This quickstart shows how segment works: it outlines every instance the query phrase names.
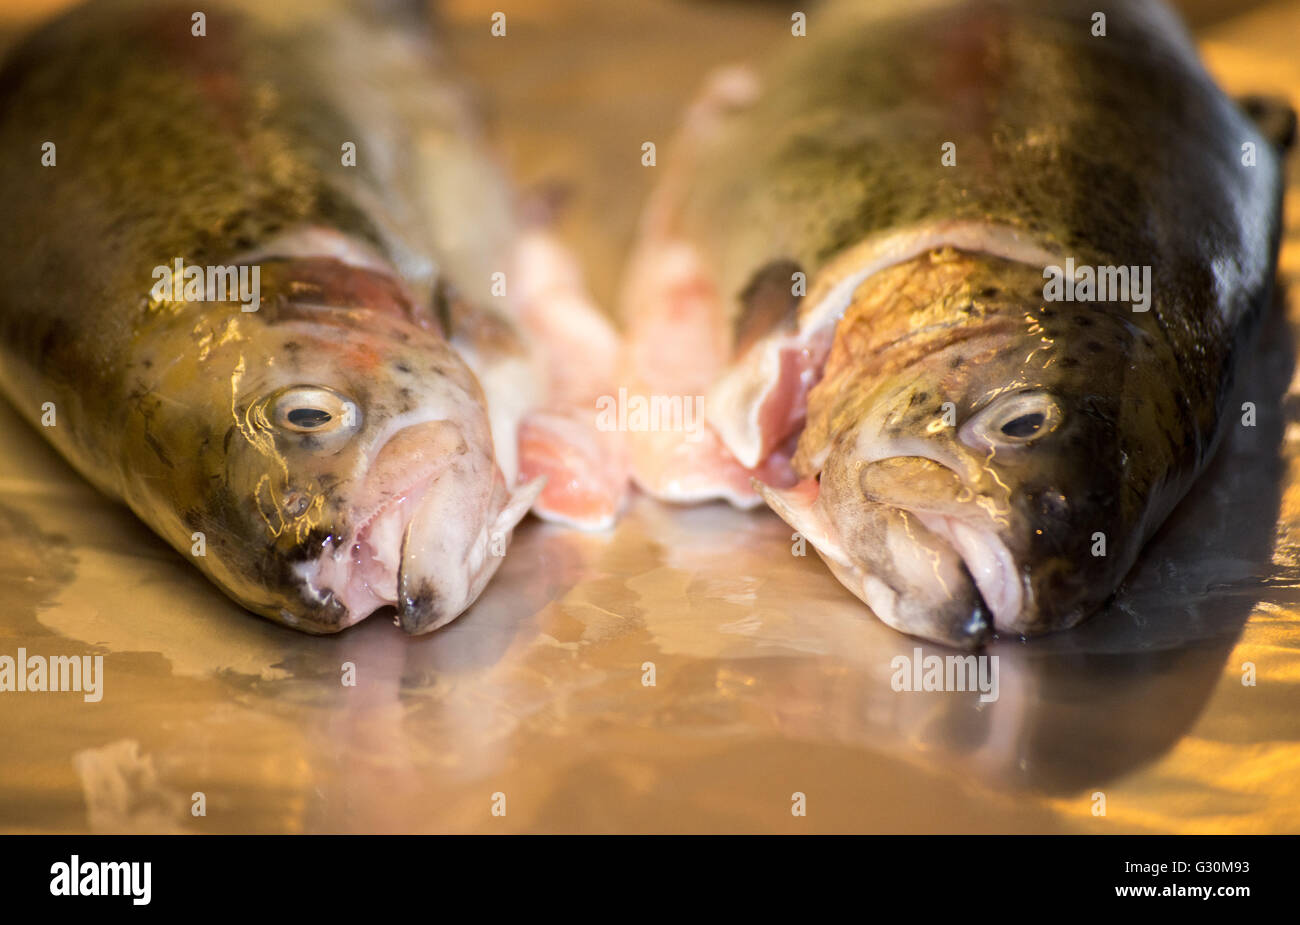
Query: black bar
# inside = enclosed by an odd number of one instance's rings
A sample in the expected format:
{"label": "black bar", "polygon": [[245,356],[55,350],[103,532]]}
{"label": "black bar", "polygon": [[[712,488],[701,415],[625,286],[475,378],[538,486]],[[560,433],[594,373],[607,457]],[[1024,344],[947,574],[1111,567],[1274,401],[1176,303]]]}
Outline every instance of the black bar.
{"label": "black bar", "polygon": [[[628,910],[658,908],[685,912],[693,901],[736,911],[751,905],[763,910],[785,899],[809,911],[832,898],[864,913],[900,900],[939,911],[961,901],[995,902],[997,912],[1058,913],[1096,907],[1180,913],[1193,905],[1227,913],[1259,900],[1276,907],[1297,897],[1296,855],[1300,840],[1291,836],[969,836],[755,837],[646,837],[272,836],[10,836],[0,839],[0,893],[7,913],[33,906],[66,913],[272,912],[385,915],[399,909],[418,909],[433,918],[479,908],[487,915],[513,897],[533,905],[536,916],[587,907],[604,892],[625,899]],[[54,895],[61,869],[75,855],[87,887],[100,877],[99,862],[149,862],[149,903],[139,903],[144,885],[121,882],[117,896]]]}

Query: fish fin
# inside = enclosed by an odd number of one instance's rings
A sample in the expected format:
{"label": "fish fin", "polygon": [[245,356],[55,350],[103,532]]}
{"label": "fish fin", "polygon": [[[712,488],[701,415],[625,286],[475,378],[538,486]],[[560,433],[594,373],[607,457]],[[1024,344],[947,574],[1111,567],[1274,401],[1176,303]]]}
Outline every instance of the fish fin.
{"label": "fish fin", "polygon": [[448,340],[473,373],[485,397],[496,458],[508,482],[512,483],[518,474],[517,437],[520,421],[545,399],[539,388],[541,377],[539,360],[513,319],[486,308],[481,308],[455,294],[454,290],[441,288],[437,291],[450,293],[445,303],[435,307],[439,322],[450,332]]}
{"label": "fish fin", "polygon": [[1237,104],[1254,122],[1259,131],[1279,150],[1288,150],[1295,142],[1297,122],[1296,114],[1286,97],[1253,94],[1237,97]]}
{"label": "fish fin", "polygon": [[762,500],[750,485],[754,474],[739,464],[711,431],[706,429],[693,435],[679,432],[657,430],[631,433],[628,437],[633,479],[643,491],[661,500],[676,503],[692,503],[723,499],[739,509],[755,508]]}
{"label": "fish fin", "polygon": [[[754,507],[761,501],[749,483],[754,476],[781,483],[790,482],[789,455],[777,452],[785,435],[767,438],[762,456],[739,461],[726,441],[703,420],[708,410],[706,391],[726,373],[733,354],[725,310],[706,262],[698,249],[679,237],[647,235],[630,265],[624,301],[629,324],[628,355],[622,366],[635,385],[619,391],[619,401],[626,404],[627,438],[634,482],[647,493],[664,500],[687,504],[723,498],[741,509]],[[682,410],[680,426],[653,419],[657,401]],[[756,288],[770,288],[774,277],[789,278],[785,266],[759,276]]]}
{"label": "fish fin", "polygon": [[522,235],[516,244],[514,255],[518,323],[538,348],[547,372],[549,402],[556,407],[582,406],[593,409],[595,397],[609,393],[616,376],[622,338],[606,314],[595,303],[586,288],[579,263],[570,250],[554,235],[539,228]]}
{"label": "fish fin", "polygon": [[492,528],[492,534],[504,534],[512,531],[535,504],[547,486],[547,477],[543,475],[523,479],[513,490],[508,501],[496,518]]}
{"label": "fish fin", "polygon": [[689,104],[671,142],[672,156],[665,163],[663,176],[648,198],[640,219],[641,238],[663,240],[670,238],[688,196],[689,180],[703,151],[707,150],[722,133],[730,115],[750,106],[761,97],[761,84],[756,71],[748,65],[733,64],[717,67],[707,75],[701,87]]}
{"label": "fish fin", "polygon": [[[704,390],[726,367],[730,350],[722,304],[707,266],[698,251],[682,239],[650,237],[631,262],[624,301],[630,325],[627,360],[621,365],[635,384],[619,390],[620,428],[625,429],[633,479],[642,490],[662,500],[684,504],[723,499],[740,508],[751,508],[761,502],[749,483],[756,472],[740,463],[703,420]],[[680,420],[663,421],[656,418],[656,403],[680,411]]]}

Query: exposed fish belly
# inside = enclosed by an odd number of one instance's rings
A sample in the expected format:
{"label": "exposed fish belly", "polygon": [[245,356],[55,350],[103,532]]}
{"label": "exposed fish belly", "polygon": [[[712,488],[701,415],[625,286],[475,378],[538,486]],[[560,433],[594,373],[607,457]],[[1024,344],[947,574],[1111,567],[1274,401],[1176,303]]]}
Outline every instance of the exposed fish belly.
{"label": "exposed fish belly", "polygon": [[[1281,173],[1279,151],[1294,117],[1273,103],[1253,104],[1268,137],[1212,83],[1177,20],[1158,2],[1132,3],[1107,11],[1106,35],[1093,35],[1094,10],[1083,4],[980,0],[967,4],[839,3],[822,10],[818,28],[760,78],[723,72],[692,110],[646,218],[628,286],[629,369],[643,391],[690,389],[706,396],[707,441],[728,452],[687,459],[663,437],[633,453],[634,478],[648,491],[671,500],[736,499],[740,474],[755,476],[755,490],[814,546],[839,579],[884,621],[905,632],[962,647],[978,645],[995,632],[1030,635],[1074,625],[1104,603],[1214,451],[1236,362],[1248,351],[1271,288],[1280,223]],[[653,361],[680,343],[707,344],[688,374]]]}
{"label": "exposed fish belly", "polygon": [[[9,150],[41,152],[45,140],[57,141],[57,159],[14,157],[0,163],[0,192],[11,210],[0,237],[12,257],[0,271],[0,384],[11,400],[42,432],[81,473],[130,508],[236,601],[264,616],[308,632],[335,632],[386,606],[408,633],[427,632],[458,616],[476,599],[503,559],[512,530],[529,509],[584,527],[608,524],[623,501],[621,446],[593,428],[545,429],[587,396],[555,372],[555,332],[577,324],[616,354],[616,336],[588,299],[570,259],[542,234],[520,229],[508,189],[431,44],[342,3],[219,2],[205,7],[205,35],[193,34],[193,10],[168,0],[109,0],[72,11],[21,42],[0,70],[0,140]],[[587,484],[580,508],[571,497]]]}

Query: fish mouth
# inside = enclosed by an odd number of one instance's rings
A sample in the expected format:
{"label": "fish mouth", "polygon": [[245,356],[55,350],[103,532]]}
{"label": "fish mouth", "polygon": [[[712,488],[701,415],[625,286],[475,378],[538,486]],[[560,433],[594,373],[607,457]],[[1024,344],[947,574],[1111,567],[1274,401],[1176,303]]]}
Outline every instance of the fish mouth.
{"label": "fish mouth", "polygon": [[340,543],[328,541],[318,557],[300,568],[305,597],[318,601],[328,600],[342,607],[346,615],[340,622],[339,629],[354,625],[377,610],[399,604],[400,569],[405,555],[405,542],[420,501],[442,474],[445,465],[437,465],[420,474],[405,488],[393,493],[363,518],[349,537]]}
{"label": "fish mouth", "polygon": [[979,648],[996,632],[1023,633],[1034,612],[1025,580],[997,521],[959,471],[959,466],[939,458],[943,451],[916,452],[920,447],[909,445],[900,453],[883,452],[884,446],[852,454],[858,462],[846,459],[790,490],[754,483],[769,505],[813,546],[838,579],[888,625],[904,633],[962,649]]}
{"label": "fish mouth", "polygon": [[[395,623],[409,634],[427,633],[452,621],[474,602],[501,563],[511,532],[542,490],[544,477],[510,492],[492,454],[474,450],[462,438],[457,428],[445,422],[431,422],[407,428],[402,445],[391,439],[394,457],[399,463],[419,441],[419,452],[434,459],[406,478],[402,490],[380,489],[383,499],[361,518],[344,543],[328,542],[317,557],[299,568],[305,598],[318,603],[332,600],[346,612],[337,629],[349,627],[385,606],[395,608]],[[376,481],[389,485],[397,479],[390,471]]]}
{"label": "fish mouth", "polygon": [[544,485],[544,478],[530,482],[511,493],[506,490],[503,476],[494,467],[486,498],[455,464],[440,466],[388,500],[357,529],[343,556],[332,547],[326,549],[305,576],[308,592],[321,599],[332,598],[348,611],[339,628],[351,626],[383,607],[395,607],[394,623],[409,635],[425,634],[448,624],[472,605],[500,566],[513,527],[525,515]]}
{"label": "fish mouth", "polygon": [[1024,608],[1024,590],[1015,561],[1006,545],[995,531],[977,522],[952,515],[905,508],[914,514],[932,534],[946,542],[963,561],[978,594],[992,619],[994,629],[1000,632],[1018,632],[1019,620]]}
{"label": "fish mouth", "polygon": [[[925,612],[918,612],[918,597],[915,586],[897,586],[870,568],[827,561],[832,572],[864,602],[881,621],[901,632],[960,649],[976,649],[987,643],[995,627],[994,619],[978,585],[969,573],[969,567],[964,567],[954,583],[951,577],[944,585],[945,599],[920,603]],[[927,553],[917,544],[918,559]]]}
{"label": "fish mouth", "polygon": [[[858,482],[869,501],[890,505],[915,517],[930,535],[947,546],[961,558],[998,631],[1020,631],[1026,600],[1025,588],[1015,559],[993,522],[989,511],[975,500],[979,497],[968,480],[973,468],[935,447],[910,444],[904,452],[867,454]],[[878,483],[877,471],[892,471],[884,486]]]}
{"label": "fish mouth", "polygon": [[[976,649],[989,640],[995,619],[968,564],[953,540],[930,530],[917,514],[897,504],[865,499],[857,492],[845,499],[839,498],[834,481],[829,482],[809,479],[787,490],[755,482],[755,487],[771,507],[812,546],[841,583],[868,606],[881,621],[900,632],[960,649]],[[978,569],[977,543],[962,539]]]}

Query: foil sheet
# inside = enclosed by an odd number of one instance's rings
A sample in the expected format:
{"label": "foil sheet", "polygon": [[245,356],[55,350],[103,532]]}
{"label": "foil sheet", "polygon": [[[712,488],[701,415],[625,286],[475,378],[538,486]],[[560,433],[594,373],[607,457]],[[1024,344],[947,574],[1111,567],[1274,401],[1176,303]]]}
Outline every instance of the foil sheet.
{"label": "foil sheet", "polygon": [[[0,693],[0,831],[11,832],[1157,832],[1300,832],[1300,386],[1295,362],[1300,306],[1300,166],[1293,157],[1278,303],[1237,398],[1256,405],[1256,427],[1232,426],[1215,463],[1151,545],[1113,604],[1079,629],[1032,641],[1001,640],[986,652],[999,658],[998,699],[985,703],[977,692],[896,692],[894,658],[948,653],[897,634],[873,619],[774,515],[713,505],[680,510],[639,498],[615,532],[593,536],[526,521],[495,581],[472,611],[431,637],[409,638],[378,617],[334,638],[304,636],[246,615],[118,505],[95,494],[6,406],[0,415],[0,654],[103,655],[103,700],[88,704],[80,694]],[[489,6],[467,0],[446,8],[452,50],[489,99],[504,153],[526,184],[558,183],[572,193],[561,231],[586,259],[597,293],[611,305],[640,202],[654,180],[639,164],[641,141],[668,138],[685,102],[710,65],[757,55],[776,32],[759,5],[547,2],[512,15],[509,54],[488,35]],[[1192,3],[1209,63],[1230,90],[1300,94],[1292,37],[1300,33],[1300,1],[1242,10]]]}

